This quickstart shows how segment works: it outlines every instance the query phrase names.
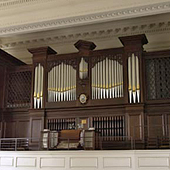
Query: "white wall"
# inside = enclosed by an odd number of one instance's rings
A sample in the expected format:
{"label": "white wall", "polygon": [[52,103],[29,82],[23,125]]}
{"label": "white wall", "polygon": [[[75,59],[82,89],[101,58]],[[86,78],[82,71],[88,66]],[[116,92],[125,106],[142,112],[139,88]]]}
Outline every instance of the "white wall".
{"label": "white wall", "polygon": [[15,152],[7,151],[0,151],[0,170],[41,170],[39,169],[50,170],[54,169],[61,170],[104,170],[145,170],[170,170],[170,150],[141,150],[143,151],[137,150],[123,150],[119,151],[114,150],[110,151],[19,151]]}

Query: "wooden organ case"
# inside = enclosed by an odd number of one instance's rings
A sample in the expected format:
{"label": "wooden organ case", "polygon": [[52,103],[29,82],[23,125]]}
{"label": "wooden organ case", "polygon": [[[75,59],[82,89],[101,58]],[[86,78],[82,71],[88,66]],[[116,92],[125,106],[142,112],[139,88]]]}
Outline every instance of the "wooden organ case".
{"label": "wooden organ case", "polygon": [[[44,129],[48,129],[52,131],[59,131],[63,130],[85,128],[83,129],[93,128],[98,134],[97,140],[101,139],[101,147],[104,149],[111,149],[122,148],[126,142],[127,145],[134,140],[136,148],[143,148],[150,144],[148,140],[160,138],[169,137],[169,131],[170,113],[169,109],[170,97],[169,67],[170,63],[170,51],[148,52],[143,51],[143,45],[148,43],[145,35],[134,35],[136,36],[119,37],[124,47],[111,49],[95,50],[96,45],[92,42],[80,40],[74,44],[78,51],[77,53],[65,54],[59,54],[49,47],[44,47],[29,49],[33,57],[33,64],[21,66],[15,65],[12,70],[8,70],[8,65],[2,77],[5,77],[1,87],[6,84],[5,94],[0,93],[3,102],[1,102],[1,136],[6,137],[26,137],[33,138],[31,141],[33,146],[37,143],[40,136],[40,132]],[[20,132],[22,127],[24,132]]]}

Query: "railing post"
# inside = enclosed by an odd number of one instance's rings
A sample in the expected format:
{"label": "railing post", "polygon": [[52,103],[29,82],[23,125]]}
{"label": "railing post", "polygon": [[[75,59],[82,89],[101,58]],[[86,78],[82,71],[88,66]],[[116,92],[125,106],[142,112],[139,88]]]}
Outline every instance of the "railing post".
{"label": "railing post", "polygon": [[1,146],[1,144],[2,140],[0,138],[0,151],[2,149]]}
{"label": "railing post", "polygon": [[70,141],[68,137],[68,151],[70,146],[69,145],[69,143]]}
{"label": "railing post", "polygon": [[17,151],[17,138],[15,138],[15,151]]}

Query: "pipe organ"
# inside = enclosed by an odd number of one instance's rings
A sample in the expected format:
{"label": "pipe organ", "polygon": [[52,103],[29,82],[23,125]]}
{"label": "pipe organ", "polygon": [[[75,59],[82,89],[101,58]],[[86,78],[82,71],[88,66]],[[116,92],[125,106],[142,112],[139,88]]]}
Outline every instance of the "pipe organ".
{"label": "pipe organ", "polygon": [[48,119],[47,124],[47,128],[50,130],[56,130],[58,131],[63,130],[74,129],[76,125],[75,123],[75,121],[76,123],[75,118],[63,118],[65,119],[60,118],[58,119]]}
{"label": "pipe organ", "polygon": [[109,141],[110,140],[123,140],[123,138],[125,135],[125,117],[123,116],[110,116],[106,117],[93,117],[92,123],[95,128],[99,133],[100,131],[101,136],[103,137],[107,137]]}
{"label": "pipe organ", "polygon": [[39,63],[38,64],[35,68],[34,84],[34,106],[35,110],[36,108],[38,109],[43,107],[43,86],[44,70],[43,66]]}
{"label": "pipe organ", "polygon": [[[99,50],[93,51],[96,46],[92,42],[80,40],[74,45],[79,51],[75,53],[67,54],[58,54],[52,49],[48,47],[42,47],[28,50],[33,54],[33,65],[27,65],[20,62],[11,69],[7,64],[6,71],[1,63],[0,70],[0,93],[0,113],[2,113],[0,127],[4,137],[25,137],[24,135],[35,137],[44,129],[60,131],[66,129],[82,128],[94,130],[101,135],[101,139],[105,141],[104,146],[107,147],[109,142],[114,145],[119,144],[120,148],[122,143],[132,139],[137,141],[136,146],[145,147],[145,138],[151,134],[156,136],[158,128],[160,133],[159,137],[169,135],[170,113],[170,77],[169,71],[170,63],[170,54],[169,50],[164,51],[148,52],[143,51],[143,45],[148,43],[145,35],[133,35],[135,36],[121,37],[119,38],[124,47]],[[153,128],[156,124],[157,128]],[[84,98],[85,102],[82,102]],[[31,129],[29,133],[28,129]]]}
{"label": "pipe organ", "polygon": [[106,57],[98,57],[98,61],[97,62],[92,69],[92,99],[103,99],[118,98],[123,97],[123,68],[122,57],[120,54],[118,55]]}
{"label": "pipe organ", "polygon": [[71,101],[76,100],[76,70],[73,66],[69,64],[69,61],[58,61],[60,62],[56,62],[54,66],[52,67],[48,73],[48,102],[56,102]]}
{"label": "pipe organ", "polygon": [[140,80],[139,71],[139,59],[137,54],[133,53],[128,57],[128,84],[129,98],[129,102],[132,103],[140,103],[140,85],[139,78]]}

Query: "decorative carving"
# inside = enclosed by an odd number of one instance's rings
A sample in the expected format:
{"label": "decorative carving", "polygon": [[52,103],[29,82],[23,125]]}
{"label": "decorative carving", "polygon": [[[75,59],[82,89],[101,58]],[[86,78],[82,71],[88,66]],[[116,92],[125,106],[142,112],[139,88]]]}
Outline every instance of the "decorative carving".
{"label": "decorative carving", "polygon": [[[37,3],[42,2],[40,3],[44,2],[48,2],[50,1],[49,0],[7,0],[0,2],[0,8],[4,9],[2,8],[8,8],[12,6],[12,7],[17,5],[21,5],[22,4],[27,3],[27,5],[31,3],[32,4],[33,3]],[[54,0],[50,0],[51,1],[55,1]]]}
{"label": "decorative carving", "polygon": [[170,97],[170,57],[163,58],[159,57],[161,58],[148,59],[147,58],[145,63],[146,71],[146,80],[147,94],[147,98],[148,100],[159,99],[169,99]]}
{"label": "decorative carving", "polygon": [[7,92],[6,107],[9,108],[17,108],[30,107],[31,91],[31,79],[32,75],[31,71],[24,71],[22,72],[12,72],[8,74],[8,79],[7,88],[8,94]]}
{"label": "decorative carving", "polygon": [[[65,35],[65,36],[64,40],[62,35],[58,36],[54,35],[51,35],[51,37],[46,37],[42,42],[42,36],[41,38],[37,37],[37,39],[33,39],[28,42],[29,41],[24,41],[20,40],[15,42],[11,42],[3,44],[3,41],[0,45],[0,48],[4,49],[8,49],[15,48],[20,47],[18,48],[24,47],[28,48],[29,44],[31,46],[36,46],[37,44],[43,46],[47,44],[57,43],[62,44],[69,42],[69,43],[74,42],[79,38],[81,39],[82,37],[86,39],[91,39],[92,36],[94,40],[97,39],[104,39],[112,37],[123,36],[128,35],[149,33],[156,32],[162,32],[170,30],[170,23],[168,26],[168,21],[166,22],[157,22],[153,23],[156,25],[153,27],[152,28],[150,23],[143,25],[144,24],[139,25],[129,26],[127,29],[127,26],[119,28],[111,28],[103,30],[103,34],[99,36],[99,32],[102,30],[98,30],[90,32],[84,36],[84,32],[78,34],[80,35],[77,37],[77,33],[75,34],[71,34]],[[132,27],[136,27],[136,29],[132,29]],[[119,29],[119,31],[117,31],[115,30]]]}

